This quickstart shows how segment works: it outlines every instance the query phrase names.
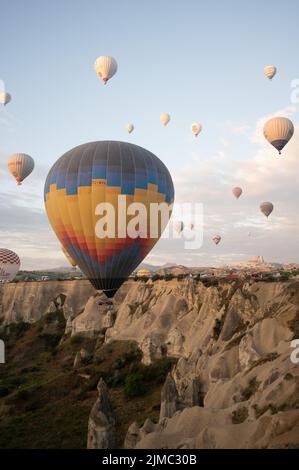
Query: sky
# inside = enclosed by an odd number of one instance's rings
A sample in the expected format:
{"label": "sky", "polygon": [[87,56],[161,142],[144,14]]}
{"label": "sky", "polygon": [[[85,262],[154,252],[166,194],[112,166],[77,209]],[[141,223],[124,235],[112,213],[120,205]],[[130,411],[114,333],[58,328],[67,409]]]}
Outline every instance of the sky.
{"label": "sky", "polygon": [[[299,4],[297,0],[277,1],[262,1],[138,0],[25,0],[0,0],[2,21],[0,31],[0,87],[12,94],[12,102],[0,109],[0,246],[14,250],[20,255],[23,270],[67,265],[57,240],[48,222],[43,203],[43,187],[46,176],[53,163],[66,151],[82,143],[107,139],[128,141],[145,147],[159,157],[170,170],[175,185],[176,203],[201,203],[203,210],[203,225],[195,229],[204,231],[202,247],[187,250],[183,239],[161,240],[147,258],[147,262],[154,264],[177,262],[188,266],[219,265],[245,260],[254,255],[263,255],[266,260],[280,262],[299,262],[298,238],[299,218],[297,209],[298,201],[299,116],[292,81],[299,78],[298,50],[299,36],[298,26]],[[295,135],[280,157],[264,138],[262,131],[264,121],[275,115],[287,116],[295,123]],[[7,158],[15,152],[29,153],[36,161],[35,171],[19,188],[7,171]],[[100,55],[111,55],[118,61],[118,72],[105,87],[94,73],[94,60]],[[268,220],[259,212],[259,203],[272,200],[275,209]],[[263,67],[275,63],[278,71],[272,82],[263,77]],[[203,130],[197,140],[191,135],[190,126],[193,121],[202,122]],[[171,113],[171,123],[165,128],[159,123],[159,115],[164,112]],[[231,194],[232,186],[243,187],[243,194],[237,202]],[[223,241],[216,247],[210,240],[215,233],[221,235]],[[129,135],[124,128],[128,122],[134,123],[135,131]]]}

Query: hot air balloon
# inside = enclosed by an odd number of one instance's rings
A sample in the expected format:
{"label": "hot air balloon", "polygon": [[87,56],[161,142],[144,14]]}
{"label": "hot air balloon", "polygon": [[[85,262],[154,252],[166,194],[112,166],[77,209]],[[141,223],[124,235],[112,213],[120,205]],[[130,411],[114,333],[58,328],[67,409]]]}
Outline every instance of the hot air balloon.
{"label": "hot air balloon", "polygon": [[271,214],[274,208],[273,204],[270,202],[264,202],[260,204],[260,209],[263,214],[267,217]]}
{"label": "hot air balloon", "polygon": [[0,248],[0,282],[9,282],[13,280],[18,272],[20,268],[20,260],[17,254],[12,251],[8,249],[2,248]]}
{"label": "hot air balloon", "polygon": [[[65,153],[52,167],[47,177],[44,190],[46,211],[53,229],[61,243],[96,289],[104,291],[111,298],[122,284],[141,262],[158,240],[167,224],[171,213],[174,194],[172,179],[166,167],[157,156],[141,147],[129,143],[114,141],[101,141],[81,145]],[[151,208],[163,202],[168,210],[166,217],[156,223],[152,216]],[[136,230],[132,235],[132,225],[135,226],[136,212],[142,209],[144,218],[138,221]]]}
{"label": "hot air balloon", "polygon": [[242,188],[238,187],[234,187],[232,190],[233,195],[238,199],[241,196],[242,192]]}
{"label": "hot air balloon", "polygon": [[169,114],[168,113],[164,113],[163,114],[162,113],[160,117],[160,121],[165,127],[168,124],[171,118]]}
{"label": "hot air balloon", "polygon": [[34,168],[34,162],[33,158],[26,154],[18,153],[11,156],[8,161],[8,168],[10,172],[15,178],[18,185],[21,185],[23,180],[30,175]]}
{"label": "hot air balloon", "polygon": [[132,123],[128,123],[130,124],[127,124],[126,128],[128,132],[129,133],[131,133],[134,129],[134,125]]}
{"label": "hot air balloon", "polygon": [[173,223],[173,227],[175,231],[179,234],[183,231],[184,227],[184,223],[181,221],[176,221],[174,222]]}
{"label": "hot air balloon", "polygon": [[75,260],[74,261],[72,257],[71,257],[63,246],[61,246],[61,248],[65,256],[72,267],[74,269],[76,269],[77,264]]}
{"label": "hot air balloon", "polygon": [[263,129],[264,135],[268,142],[274,146],[278,151],[281,155],[281,151],[284,147],[289,141],[292,137],[294,133],[294,127],[292,122],[290,119],[283,117],[274,117],[266,122]]}
{"label": "hot air balloon", "polygon": [[200,123],[196,123],[196,122],[191,125],[191,131],[195,137],[197,137],[199,133],[200,133],[202,129],[202,125]]}
{"label": "hot air balloon", "polygon": [[109,56],[101,56],[96,59],[94,66],[97,76],[98,74],[103,81],[105,85],[106,84],[108,80],[114,76],[117,71],[118,66],[116,61],[113,57]]}
{"label": "hot air balloon", "polygon": [[217,246],[221,240],[221,236],[219,235],[214,235],[212,238],[213,241]]}
{"label": "hot air balloon", "polygon": [[269,65],[264,68],[264,74],[267,78],[271,80],[275,75],[277,71],[276,67],[273,65]]}
{"label": "hot air balloon", "polygon": [[194,228],[194,223],[190,222],[188,225],[189,230],[191,230],[191,232]]}
{"label": "hot air balloon", "polygon": [[11,100],[11,95],[9,93],[5,92],[0,92],[0,103],[4,105],[5,107]]}

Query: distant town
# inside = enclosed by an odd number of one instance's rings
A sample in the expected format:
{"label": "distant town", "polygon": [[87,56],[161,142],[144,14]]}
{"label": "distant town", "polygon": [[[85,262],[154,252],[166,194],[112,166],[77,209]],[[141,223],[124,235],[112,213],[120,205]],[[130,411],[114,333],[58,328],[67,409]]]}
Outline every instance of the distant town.
{"label": "distant town", "polygon": [[[183,278],[188,277],[203,281],[209,281],[225,279],[231,280],[238,279],[245,280],[247,279],[268,281],[281,280],[292,278],[299,278],[299,263],[283,263],[266,262],[262,256],[254,256],[248,260],[230,265],[226,265],[219,267],[187,267],[182,265],[172,264],[168,263],[162,266],[155,266],[143,263],[131,274],[130,279],[141,279],[145,280],[150,279],[154,280],[163,279],[169,280],[176,278]],[[19,271],[19,272],[14,282],[59,281],[87,279],[79,269],[61,267],[61,268],[39,271]]]}

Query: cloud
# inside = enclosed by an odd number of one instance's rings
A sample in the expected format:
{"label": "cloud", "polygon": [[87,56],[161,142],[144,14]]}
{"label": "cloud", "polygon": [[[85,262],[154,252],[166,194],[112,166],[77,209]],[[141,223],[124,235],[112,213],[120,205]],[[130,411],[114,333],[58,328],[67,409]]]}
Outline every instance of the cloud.
{"label": "cloud", "polygon": [[[298,199],[299,175],[298,171],[299,123],[295,123],[295,134],[283,151],[282,156],[278,156],[276,150],[265,140],[262,132],[263,124],[270,115],[259,119],[250,133],[245,123],[236,133],[232,132],[230,143],[241,134],[249,158],[236,161],[231,158],[227,149],[222,147],[211,156],[199,154],[192,150],[188,163],[178,171],[173,173],[177,203],[203,203],[203,226],[194,227],[198,231],[203,230],[203,246],[194,250],[185,250],[184,240],[175,240],[161,239],[145,261],[155,264],[174,262],[191,266],[219,265],[246,259],[254,255],[262,255],[269,261],[290,261],[299,262],[298,243],[299,222]],[[7,155],[0,154],[0,245],[12,249],[20,254],[23,268],[48,268],[67,264],[45,214],[43,199],[43,183],[48,169],[38,164],[33,174],[26,180],[21,188],[16,187],[13,179],[8,173],[6,165]],[[260,203],[268,200],[274,203],[274,210],[268,220],[261,214],[259,208]],[[231,192],[232,187],[238,185],[243,188],[243,193],[239,200],[235,199]],[[297,110],[293,105],[274,114],[291,116]],[[214,234],[220,234],[223,241],[216,247],[210,239]]]}

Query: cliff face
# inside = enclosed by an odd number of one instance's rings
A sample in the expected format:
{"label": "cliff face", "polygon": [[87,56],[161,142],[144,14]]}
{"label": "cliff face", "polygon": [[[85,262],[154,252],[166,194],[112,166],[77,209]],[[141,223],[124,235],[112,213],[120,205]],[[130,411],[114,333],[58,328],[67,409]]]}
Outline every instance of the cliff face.
{"label": "cliff face", "polygon": [[[119,307],[115,323],[106,333],[106,342],[115,339],[136,339],[143,353],[143,362],[149,363],[166,354],[180,359],[165,383],[161,399],[160,421],[156,424],[148,425],[140,429],[135,446],[143,448],[165,448],[188,447],[193,448],[260,447],[282,447],[288,445],[298,446],[299,440],[299,367],[290,361],[290,341],[299,334],[299,282],[273,283],[225,283],[212,287],[207,287],[190,279],[182,281],[158,282],[132,286],[125,299]],[[131,442],[129,429],[126,441]],[[136,435],[136,422],[133,426]]]}
{"label": "cliff face", "polygon": [[130,281],[123,286],[112,303],[104,299],[94,291],[87,281],[29,283],[0,286],[2,321],[7,324],[13,321],[35,321],[52,308],[61,308],[67,321],[66,333],[100,339],[101,344],[109,344],[121,340],[135,340],[143,354],[142,360],[144,364],[151,364],[162,357],[169,356],[177,358],[178,362],[167,378],[162,391],[159,423],[146,420],[142,428],[132,421],[125,442],[127,447],[162,448],[192,447],[207,448],[240,447],[282,447],[299,445],[299,367],[290,361],[290,341],[299,336],[299,281],[265,283],[223,282],[216,286],[208,287],[191,279],[182,280],[137,282]]}
{"label": "cliff face", "polygon": [[89,297],[94,294],[94,290],[88,281],[84,280],[76,281],[55,281],[33,282],[22,282],[16,283],[0,284],[0,324],[6,324],[20,322],[34,323],[51,310],[55,310],[55,303],[60,306],[63,306],[64,313],[66,318],[75,316],[82,311]]}

